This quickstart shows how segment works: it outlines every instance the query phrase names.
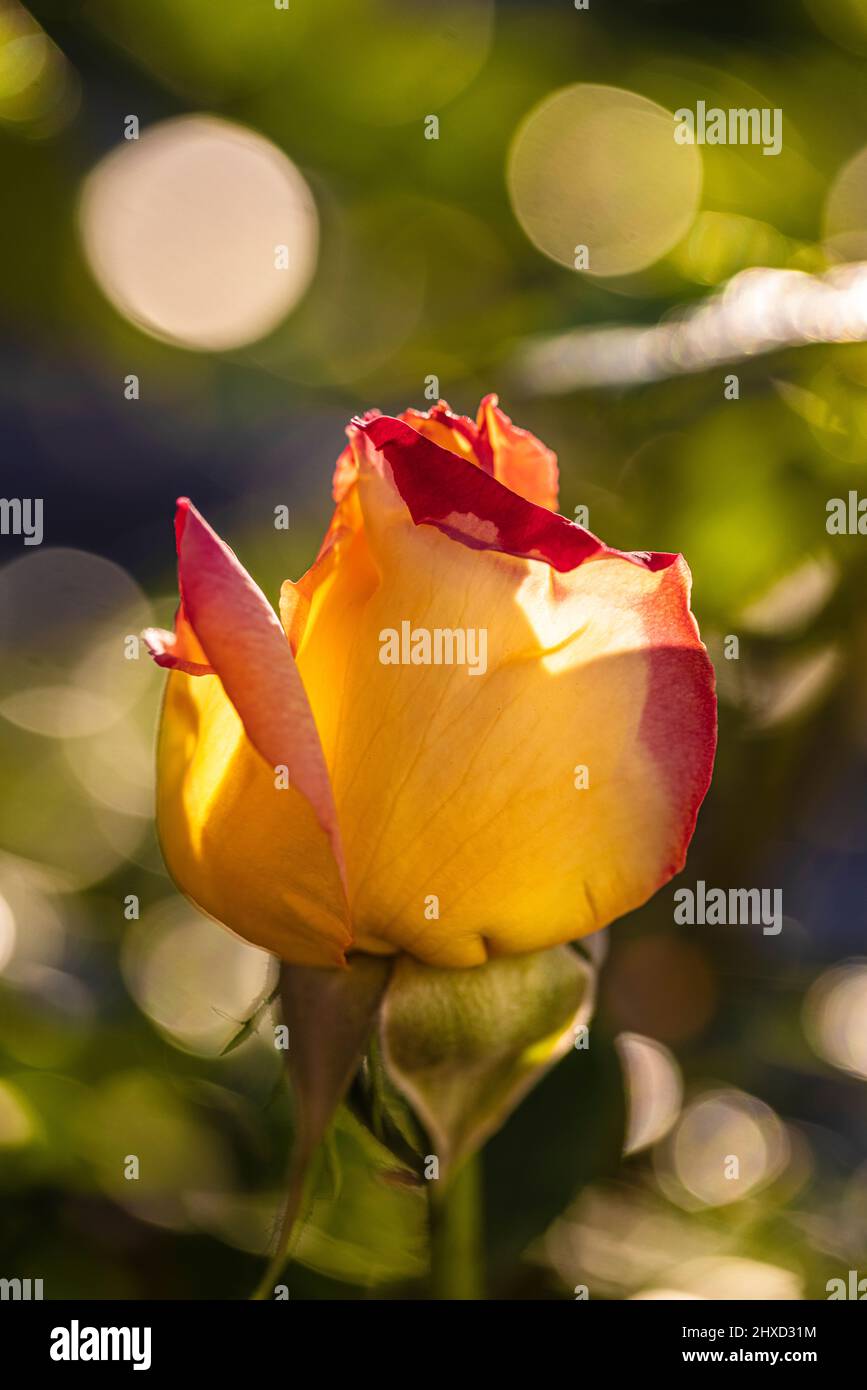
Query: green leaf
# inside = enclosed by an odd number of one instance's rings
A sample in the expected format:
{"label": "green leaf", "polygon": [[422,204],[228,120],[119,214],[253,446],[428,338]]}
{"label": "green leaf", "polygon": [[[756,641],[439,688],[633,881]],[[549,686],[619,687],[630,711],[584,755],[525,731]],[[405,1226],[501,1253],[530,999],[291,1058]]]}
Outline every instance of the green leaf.
{"label": "green leaf", "polygon": [[332,1173],[328,1172],[323,1149],[319,1151],[304,1217],[293,1250],[293,1259],[322,1274],[367,1288],[423,1278],[428,1268],[427,1194],[421,1180],[394,1161],[393,1155],[342,1105],[329,1132],[329,1143],[340,1172],[339,1200],[335,1200]]}

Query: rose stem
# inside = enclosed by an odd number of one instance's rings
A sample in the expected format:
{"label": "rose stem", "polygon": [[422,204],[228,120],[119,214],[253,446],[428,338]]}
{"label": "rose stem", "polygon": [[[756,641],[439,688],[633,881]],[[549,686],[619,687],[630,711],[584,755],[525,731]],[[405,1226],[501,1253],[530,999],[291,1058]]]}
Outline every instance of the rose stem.
{"label": "rose stem", "polygon": [[430,1182],[430,1222],[432,1295],[435,1299],[470,1300],[482,1298],[483,1275],[481,1251],[481,1165],[477,1156],[471,1156],[441,1185],[436,1179]]}

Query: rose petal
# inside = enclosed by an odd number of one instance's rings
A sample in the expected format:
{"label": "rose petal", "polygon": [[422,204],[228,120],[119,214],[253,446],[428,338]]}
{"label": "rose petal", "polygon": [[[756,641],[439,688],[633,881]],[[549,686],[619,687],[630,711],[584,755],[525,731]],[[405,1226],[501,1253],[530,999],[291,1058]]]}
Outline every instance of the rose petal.
{"label": "rose petal", "polygon": [[275,774],[251,745],[238,715],[218,678],[197,679],[175,670],[168,680],[158,750],[158,831],[167,868],[180,888],[203,910],[246,939],[297,965],[341,965],[352,941],[342,881],[329,838],[310,803],[296,786],[278,787]]}
{"label": "rose petal", "polygon": [[[477,421],[458,415],[442,399],[426,413],[409,408],[398,418],[417,433],[443,449],[476,465],[524,499],[551,510],[556,510],[558,490],[557,455],[529,432],[516,426],[500,409],[496,395],[487,395],[480,404]],[[359,463],[356,435],[382,416],[374,409],[352,423],[348,431],[350,442],[337,461],[333,481],[334,502],[341,503],[357,478]]]}
{"label": "rose petal", "polygon": [[[148,637],[158,663],[173,668],[163,718],[160,751],[159,829],[170,869],[184,890],[208,911],[248,938],[302,963],[333,963],[351,939],[342,882],[343,850],[331,786],[312,711],[286,637],[269,603],[234,555],[186,499],[179,500],[176,524],[181,602],[175,636],[151,632]],[[315,947],[315,921],[323,921],[323,944]],[[305,941],[303,960],[292,952],[292,941]],[[289,787],[279,785],[281,768],[287,768]]]}
{"label": "rose petal", "polygon": [[[640,905],[681,866],[710,775],[715,744],[713,673],[689,610],[689,573],[680,556],[622,555],[570,523],[513,495],[491,477],[395,419],[383,417],[359,424],[361,470],[357,486],[364,517],[365,565],[378,578],[354,610],[347,638],[342,615],[355,586],[347,557],[317,594],[298,657],[317,712],[345,836],[349,892],[358,945],[369,950],[400,948],[438,965],[473,965],[496,953],[530,951],[583,935]],[[458,666],[391,666],[380,663],[380,634],[408,620],[413,627],[487,630],[487,672],[474,676]],[[575,787],[575,767],[588,767],[589,788]],[[333,713],[320,716],[320,702],[331,702]]]}
{"label": "rose petal", "polygon": [[214,674],[214,669],[206,660],[200,644],[180,604],[177,611],[174,632],[153,628],[144,629],[143,635],[148,649],[156,664],[167,669],[176,669],[197,676]]}
{"label": "rose petal", "polygon": [[478,415],[479,451],[490,450],[493,461],[492,473],[497,480],[528,501],[554,511],[557,509],[559,478],[556,454],[529,432],[514,425],[499,407],[497,395],[487,395],[481,403]]}
{"label": "rose petal", "polygon": [[[624,553],[612,550],[587,530],[515,494],[497,480],[419,434],[403,421],[387,416],[356,420],[357,429],[389,465],[394,482],[416,524],[428,523],[472,548],[497,550],[511,555],[543,560],[561,573],[571,570],[588,558],[604,555],[624,558]],[[676,559],[672,554],[625,554],[633,564],[652,569],[665,567]]]}

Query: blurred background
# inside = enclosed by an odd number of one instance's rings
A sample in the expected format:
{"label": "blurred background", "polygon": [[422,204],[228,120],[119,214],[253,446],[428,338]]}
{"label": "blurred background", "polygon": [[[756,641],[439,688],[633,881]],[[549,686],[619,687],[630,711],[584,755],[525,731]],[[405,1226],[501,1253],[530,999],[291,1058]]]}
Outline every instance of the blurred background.
{"label": "blurred background", "polygon": [[[153,739],[163,679],[134,640],[147,624],[170,625],[174,606],[173,500],[189,493],[271,596],[310,564],[330,515],[330,473],[353,412],[424,407],[438,394],[468,414],[487,390],[559,453],[564,515],[586,506],[590,528],[616,547],[683,551],[693,569],[695,610],[719,672],[721,736],[716,774],[681,883],[783,889],[784,928],[674,926],[671,887],[610,932],[591,1050],[552,1072],[487,1150],[488,1288],[492,1297],[565,1298],[585,1284],[593,1297],[825,1297],[826,1280],[867,1268],[867,539],[826,533],[826,502],[867,488],[867,82],[867,0],[756,0],[748,7],[626,0],[577,12],[568,0],[290,0],[173,0],[0,3],[1,491],[45,499],[43,545],[0,536],[0,1276],[44,1278],[46,1297],[238,1298],[251,1292],[278,1208],[292,1119],[269,1029],[274,964],[199,915],[168,882],[152,832]],[[291,1297],[423,1296],[427,1261],[424,1193],[395,1179],[391,1160],[347,1110],[287,1280]],[[782,109],[783,146],[675,146],[670,112],[695,105]],[[579,244],[591,246],[589,273],[574,269]],[[139,1180],[124,1177],[124,1156],[139,1156]],[[729,1154],[740,1156],[738,1181],[723,1177]]]}

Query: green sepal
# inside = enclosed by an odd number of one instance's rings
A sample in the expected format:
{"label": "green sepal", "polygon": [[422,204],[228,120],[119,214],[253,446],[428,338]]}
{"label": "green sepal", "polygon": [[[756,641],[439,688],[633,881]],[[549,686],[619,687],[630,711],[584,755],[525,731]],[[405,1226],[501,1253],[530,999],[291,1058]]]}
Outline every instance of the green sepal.
{"label": "green sepal", "polygon": [[254,1298],[269,1298],[278,1276],[289,1255],[298,1219],[310,1194],[313,1161],[363,1059],[392,966],[391,958],[353,953],[345,970],[283,965],[279,978],[283,1022],[288,1028],[287,1068],[292,1089],[295,1115],[295,1136],[288,1180],[286,1203],[275,1251]]}
{"label": "green sepal", "polygon": [[443,1177],[484,1144],[537,1082],[571,1047],[576,1026],[591,1016],[595,974],[592,965],[565,945],[540,952],[495,959],[472,969],[446,969],[425,965],[405,955],[398,958],[381,1008],[379,1032],[387,1076],[408,1101],[426,1129]]}

